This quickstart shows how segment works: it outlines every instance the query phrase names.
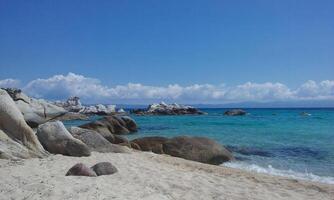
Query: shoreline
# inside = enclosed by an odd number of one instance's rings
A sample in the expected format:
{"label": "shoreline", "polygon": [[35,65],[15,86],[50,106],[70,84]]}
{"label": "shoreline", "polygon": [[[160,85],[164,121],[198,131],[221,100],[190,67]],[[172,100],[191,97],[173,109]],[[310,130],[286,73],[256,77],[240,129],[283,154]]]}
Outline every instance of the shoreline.
{"label": "shoreline", "polygon": [[[165,155],[160,155],[147,152],[134,152],[122,154],[114,153],[100,153],[94,152],[88,157],[72,157],[56,155],[41,159],[36,158],[16,161],[6,160],[0,160],[0,189],[0,194],[8,199],[79,199],[83,198],[96,199],[112,198],[117,199],[331,199],[334,195],[334,185],[330,184],[300,180],[266,174],[258,173],[222,166],[215,166],[182,159]],[[66,177],[65,174],[70,167],[79,162],[90,165],[107,160],[116,166],[119,172],[113,175],[97,177]]]}

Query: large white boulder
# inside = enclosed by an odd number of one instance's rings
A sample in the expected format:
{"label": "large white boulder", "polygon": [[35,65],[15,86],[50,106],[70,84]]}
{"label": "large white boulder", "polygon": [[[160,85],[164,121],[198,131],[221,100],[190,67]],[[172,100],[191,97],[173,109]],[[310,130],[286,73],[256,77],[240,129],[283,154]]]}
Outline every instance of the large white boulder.
{"label": "large white boulder", "polygon": [[46,156],[47,152],[45,151],[35,135],[33,131],[27,124],[22,114],[15,104],[13,100],[5,90],[0,89],[0,158],[18,158],[41,157]]}
{"label": "large white boulder", "polygon": [[38,99],[32,98],[27,96],[18,89],[6,89],[6,90],[10,95],[15,102],[16,105],[23,115],[24,118],[27,123],[32,127],[37,127],[38,125],[57,117],[63,115],[68,112],[63,108],[46,101],[42,99]]}

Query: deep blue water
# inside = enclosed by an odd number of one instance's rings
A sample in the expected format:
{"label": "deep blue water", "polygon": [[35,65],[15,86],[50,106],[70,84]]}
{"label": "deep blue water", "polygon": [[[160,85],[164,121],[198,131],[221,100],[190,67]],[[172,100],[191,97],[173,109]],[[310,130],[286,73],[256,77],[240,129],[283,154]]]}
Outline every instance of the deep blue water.
{"label": "deep blue water", "polygon": [[[249,113],[244,116],[224,116],[223,113],[228,109],[201,109],[209,114],[208,115],[194,116],[132,116],[140,127],[139,132],[128,136],[131,139],[138,137],[151,136],[162,136],[171,137],[179,135],[188,135],[203,136],[211,138],[224,145],[231,150],[239,160],[225,165],[229,166],[254,171],[290,176],[297,178],[308,179],[325,182],[334,183],[334,109],[244,109]],[[306,112],[310,114],[309,116],[303,116],[299,114],[302,112]],[[79,122],[71,122],[75,125]]]}

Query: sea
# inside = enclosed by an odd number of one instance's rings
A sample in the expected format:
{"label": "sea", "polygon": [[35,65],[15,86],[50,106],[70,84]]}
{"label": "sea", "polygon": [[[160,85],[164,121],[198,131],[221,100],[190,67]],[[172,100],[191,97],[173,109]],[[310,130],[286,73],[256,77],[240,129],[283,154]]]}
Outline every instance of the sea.
{"label": "sea", "polygon": [[[201,108],[207,115],[162,116],[142,116],[130,115],[137,123],[139,127],[139,132],[125,136],[131,139],[148,136],[160,136],[171,137],[183,135],[198,136],[208,137],[223,145],[232,152],[236,158],[235,161],[224,163],[224,166],[250,171],[294,178],[334,184],[334,108],[254,108],[244,109],[248,113],[243,116],[225,116],[224,112],[229,109],[223,108]],[[66,121],[65,126],[79,125],[87,121]],[[100,117],[94,116],[89,120],[94,120]]]}

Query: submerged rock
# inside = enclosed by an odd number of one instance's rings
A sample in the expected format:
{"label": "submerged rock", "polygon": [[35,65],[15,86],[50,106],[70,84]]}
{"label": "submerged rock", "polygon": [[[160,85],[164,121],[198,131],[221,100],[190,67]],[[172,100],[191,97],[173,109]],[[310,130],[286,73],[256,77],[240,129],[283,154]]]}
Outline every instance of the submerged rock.
{"label": "submerged rock", "polygon": [[91,169],[95,172],[97,176],[106,175],[110,175],[116,173],[118,171],[116,167],[109,162],[102,162],[98,163],[91,167]]}
{"label": "submerged rock", "polygon": [[193,107],[189,106],[180,105],[175,103],[173,104],[167,104],[163,102],[162,102],[158,104],[151,104],[146,110],[142,109],[137,109],[131,110],[131,113],[139,115],[200,115],[205,114],[205,113]]}
{"label": "submerged rock", "polygon": [[[13,99],[5,90],[0,89],[0,158],[11,159],[22,158],[39,157],[43,157],[48,155],[38,140],[32,129],[28,126],[24,119],[23,115],[17,107]],[[16,95],[21,92],[14,90],[11,95]]]}
{"label": "submerged rock", "polygon": [[82,163],[77,163],[77,164],[70,168],[66,174],[66,176],[83,176],[96,177],[97,175],[94,171],[94,170],[88,167]]}
{"label": "submerged rock", "polygon": [[63,124],[59,121],[54,121],[56,122],[48,122],[39,126],[37,130],[37,134],[36,134],[39,140],[45,149],[51,153],[56,154],[61,154],[71,156],[90,156],[90,151],[87,145],[85,144],[81,141],[73,137],[66,129]]}
{"label": "submerged rock", "polygon": [[224,115],[231,116],[239,116],[246,115],[246,111],[245,111],[241,109],[232,109],[234,110],[229,110],[225,112],[224,111]]}
{"label": "submerged rock", "polygon": [[151,151],[155,153],[162,154],[167,154],[173,156],[204,163],[213,164],[217,165],[230,160],[234,159],[232,154],[225,147],[210,139],[209,138],[199,137],[180,136],[169,139],[164,137],[149,137],[139,138],[131,141],[131,145],[136,149],[144,151]]}

